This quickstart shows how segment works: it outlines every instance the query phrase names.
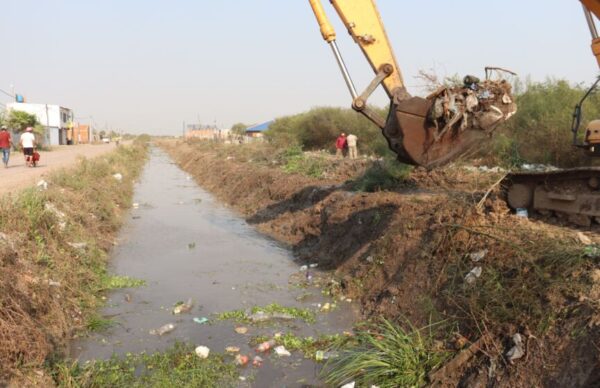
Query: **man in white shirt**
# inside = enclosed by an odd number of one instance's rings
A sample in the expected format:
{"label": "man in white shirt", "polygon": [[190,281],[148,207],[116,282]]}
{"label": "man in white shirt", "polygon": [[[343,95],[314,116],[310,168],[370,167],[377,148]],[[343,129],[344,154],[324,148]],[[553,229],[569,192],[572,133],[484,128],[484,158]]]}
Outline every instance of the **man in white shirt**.
{"label": "man in white shirt", "polygon": [[346,138],[347,143],[349,151],[349,155],[351,159],[356,159],[358,155],[357,150],[357,145],[358,137],[353,134],[349,134]]}
{"label": "man in white shirt", "polygon": [[25,157],[26,165],[29,167],[33,166],[33,158],[34,150],[36,146],[36,141],[35,136],[33,133],[33,127],[27,127],[24,133],[20,137],[20,145],[23,151]]}

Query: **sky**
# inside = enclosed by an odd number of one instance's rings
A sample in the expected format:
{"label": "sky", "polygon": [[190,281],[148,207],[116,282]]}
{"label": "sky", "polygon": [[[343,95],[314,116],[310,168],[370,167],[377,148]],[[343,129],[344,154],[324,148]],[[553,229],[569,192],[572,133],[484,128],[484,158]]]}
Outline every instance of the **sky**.
{"label": "sky", "polygon": [[[222,129],[238,122],[253,124],[320,106],[350,106],[350,98],[331,51],[322,39],[307,0],[3,0],[0,5],[0,89],[24,95],[28,102],[58,104],[73,109],[76,118],[83,123],[92,122],[96,127],[135,133],[181,135],[183,123],[217,124]],[[377,0],[378,6],[409,91],[419,95],[423,82],[416,78],[420,70],[435,72],[439,77],[472,74],[482,76],[485,65],[501,66],[515,71],[523,78],[542,81],[550,77],[566,79],[574,83],[591,83],[599,70],[590,49],[590,35],[578,0],[453,0],[406,1]],[[363,89],[374,75],[358,48],[347,34],[327,0],[322,0],[338,33],[338,43],[358,89]],[[385,93],[378,91],[371,102],[381,106],[388,104]],[[0,103],[6,104],[11,98],[0,94]]]}

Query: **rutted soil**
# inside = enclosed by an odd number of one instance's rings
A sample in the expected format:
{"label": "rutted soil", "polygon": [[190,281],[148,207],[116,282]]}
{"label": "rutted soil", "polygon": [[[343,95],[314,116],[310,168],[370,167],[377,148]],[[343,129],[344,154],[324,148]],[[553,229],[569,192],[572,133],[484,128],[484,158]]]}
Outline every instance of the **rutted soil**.
{"label": "rutted soil", "polygon": [[[599,303],[600,275],[597,254],[590,254],[577,238],[577,231],[518,218],[511,214],[494,190],[487,192],[500,175],[478,173],[455,167],[430,173],[414,170],[398,191],[365,193],[351,191],[347,170],[358,178],[369,166],[362,160],[353,169],[347,166],[353,162],[339,163],[340,174],[328,173],[325,179],[285,173],[275,160],[271,163],[238,157],[245,150],[235,146],[215,146],[162,143],[173,158],[205,188],[246,216],[258,229],[291,246],[300,260],[317,261],[339,278],[344,294],[360,300],[365,318],[380,316],[408,319],[414,326],[423,327],[432,322],[444,322],[439,346],[457,352],[480,339],[482,344],[466,362],[459,363],[445,373],[438,386],[548,386],[600,386],[600,307]],[[511,339],[518,332],[524,339],[524,356],[510,363],[506,354],[514,345]],[[479,266],[482,274],[467,283],[466,275]],[[476,261],[472,253],[484,252],[483,259]],[[592,241],[600,241],[596,234],[587,232]]]}

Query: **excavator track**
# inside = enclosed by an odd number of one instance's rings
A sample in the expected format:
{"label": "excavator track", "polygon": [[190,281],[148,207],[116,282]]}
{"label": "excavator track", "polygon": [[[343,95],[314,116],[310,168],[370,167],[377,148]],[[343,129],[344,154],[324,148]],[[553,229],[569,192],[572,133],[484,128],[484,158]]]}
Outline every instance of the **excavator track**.
{"label": "excavator track", "polygon": [[600,167],[584,167],[578,168],[536,172],[518,172],[509,174],[502,183],[503,194],[509,206],[513,209],[526,209],[530,212],[537,212],[546,216],[554,215],[576,225],[589,227],[594,222],[600,223]]}

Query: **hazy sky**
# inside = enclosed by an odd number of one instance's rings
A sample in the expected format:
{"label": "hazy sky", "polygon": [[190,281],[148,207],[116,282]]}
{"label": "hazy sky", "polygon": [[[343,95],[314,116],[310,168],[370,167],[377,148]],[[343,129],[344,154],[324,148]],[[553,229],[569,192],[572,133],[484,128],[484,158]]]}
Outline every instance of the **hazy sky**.
{"label": "hazy sky", "polygon": [[[254,123],[324,105],[349,107],[350,99],[330,50],[322,40],[307,0],[2,0],[0,18],[0,89],[9,90],[12,85],[31,102],[59,104],[73,109],[78,117],[93,116],[96,125],[135,133],[180,134],[183,121],[228,126],[236,122]],[[481,75],[485,65],[503,66],[540,81],[549,76],[590,83],[599,71],[590,50],[590,37],[578,0],[453,0],[408,1],[378,0],[379,7],[408,87],[414,92],[421,83],[415,76],[419,69],[434,69],[440,76],[467,73]],[[373,76],[369,67],[338,21],[328,1],[323,0],[338,30],[338,41],[358,88],[362,89]],[[373,100],[380,105],[388,104],[382,92]],[[5,103],[11,99],[0,94],[0,102]]]}

